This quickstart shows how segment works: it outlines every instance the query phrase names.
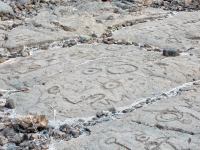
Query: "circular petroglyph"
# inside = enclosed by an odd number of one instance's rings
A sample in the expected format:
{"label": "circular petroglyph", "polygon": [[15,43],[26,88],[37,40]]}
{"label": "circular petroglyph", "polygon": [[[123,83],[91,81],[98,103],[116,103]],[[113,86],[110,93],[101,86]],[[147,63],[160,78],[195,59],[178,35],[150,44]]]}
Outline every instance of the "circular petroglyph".
{"label": "circular petroglyph", "polygon": [[139,136],[138,134],[135,138],[135,140],[139,141],[140,142],[145,142],[149,140],[150,138],[151,137],[144,135],[146,134],[140,134]]}
{"label": "circular petroglyph", "polygon": [[179,120],[183,117],[182,114],[176,111],[171,111],[167,110],[167,111],[162,112],[157,115],[156,118],[157,121],[166,122],[175,121]]}
{"label": "circular petroglyph", "polygon": [[111,45],[113,46],[108,46],[106,49],[106,50],[111,51],[117,51],[122,49],[122,47],[116,46],[115,46]]}
{"label": "circular petroglyph", "polygon": [[108,89],[112,89],[116,88],[120,86],[120,83],[115,81],[110,81],[112,82],[108,82],[103,85],[103,88]]}
{"label": "circular petroglyph", "polygon": [[103,70],[99,68],[89,68],[87,69],[82,71],[82,73],[86,75],[90,75],[101,72]]}
{"label": "circular petroglyph", "polygon": [[176,38],[168,38],[167,40],[166,38],[166,43],[183,43],[181,41]]}
{"label": "circular petroglyph", "polygon": [[111,74],[122,74],[129,73],[133,72],[137,70],[137,67],[133,65],[129,64],[123,64],[115,66],[114,66],[107,68],[107,72]]}
{"label": "circular petroglyph", "polygon": [[60,91],[58,86],[54,86],[50,88],[49,87],[48,92],[50,94],[56,94]]}

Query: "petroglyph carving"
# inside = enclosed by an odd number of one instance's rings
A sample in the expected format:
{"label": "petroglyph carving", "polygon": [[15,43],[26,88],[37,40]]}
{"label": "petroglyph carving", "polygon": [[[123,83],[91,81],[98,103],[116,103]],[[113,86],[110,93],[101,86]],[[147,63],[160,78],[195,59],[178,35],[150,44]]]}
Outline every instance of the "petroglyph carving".
{"label": "petroglyph carving", "polygon": [[82,73],[86,75],[90,75],[101,72],[103,70],[99,68],[89,68],[87,69],[82,71]]}
{"label": "petroglyph carving", "polygon": [[54,86],[50,88],[49,87],[48,92],[50,94],[56,94],[60,91],[58,86]]}
{"label": "petroglyph carving", "polygon": [[112,137],[108,139],[104,142],[109,145],[112,144],[114,144],[118,146],[119,150],[132,150],[130,148],[119,142],[117,140],[115,137]]}
{"label": "petroglyph carving", "polygon": [[156,120],[161,122],[165,122],[176,121],[180,120],[183,116],[182,114],[176,111],[172,110],[165,110],[161,112],[156,116]]}
{"label": "petroglyph carving", "polygon": [[136,66],[129,64],[120,64],[122,65],[118,65],[110,67],[107,68],[107,72],[111,74],[120,74],[131,73],[137,70],[138,68]]}

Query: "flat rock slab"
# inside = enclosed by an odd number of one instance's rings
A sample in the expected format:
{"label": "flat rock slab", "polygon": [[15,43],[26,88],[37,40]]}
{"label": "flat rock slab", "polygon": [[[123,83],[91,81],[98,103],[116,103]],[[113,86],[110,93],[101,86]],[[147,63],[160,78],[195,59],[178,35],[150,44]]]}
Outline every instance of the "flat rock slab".
{"label": "flat rock slab", "polygon": [[67,142],[52,142],[52,148],[63,149],[74,149],[72,150],[84,149],[84,148],[89,150],[96,149],[108,149],[106,150],[119,149],[128,150],[137,149],[141,150],[146,149],[163,149],[161,150],[168,149],[172,150],[181,149],[198,149],[200,146],[200,137],[199,122],[200,118],[199,105],[200,88],[200,84],[186,89],[183,88],[182,92],[178,95],[155,103],[134,111],[128,114],[124,115],[119,115],[115,120],[98,124],[92,127],[90,127],[91,131],[91,136],[86,136],[80,137]]}
{"label": "flat rock slab", "polygon": [[[170,12],[151,8],[141,10],[141,13],[131,12],[127,14],[126,11],[121,10],[117,13],[112,12],[115,7],[110,3],[106,3],[92,2],[86,5],[81,3],[76,6],[58,6],[51,9],[46,8],[42,8],[38,11],[37,15],[30,18],[25,18],[21,23],[10,30],[3,29],[8,39],[1,39],[1,30],[0,33],[0,46],[6,48],[10,51],[16,51],[21,49],[25,46],[31,46],[40,45],[51,42],[80,36],[90,38],[93,33],[97,34],[99,38],[103,34],[107,28],[116,25],[124,23],[127,21],[133,21],[140,20],[140,21],[156,19],[157,18],[163,18]],[[12,27],[12,24],[16,24],[16,22],[7,21],[0,21],[0,25],[3,25],[3,28],[8,27]],[[108,18],[110,17],[114,18],[111,20]],[[104,13],[99,13],[101,11]]]}
{"label": "flat rock slab", "polygon": [[186,50],[192,47],[200,47],[200,38],[198,32],[199,34],[200,26],[200,16],[199,12],[194,12],[188,13],[184,12],[180,12],[172,17],[171,17],[161,20],[151,21],[147,23],[139,24],[124,28],[125,29],[118,30],[113,33],[113,37],[116,39],[128,39],[138,43],[152,45],[161,48],[177,48],[182,50]]}
{"label": "flat rock slab", "polygon": [[200,65],[200,61],[196,55],[183,55],[176,57],[167,58],[160,53],[156,52],[149,52],[134,46],[106,45],[100,44],[94,44],[90,45],[78,45],[71,48],[55,48],[40,52],[34,54],[25,58],[18,58],[13,62],[8,62],[1,64],[0,77],[2,85],[2,89],[20,90],[18,92],[10,95],[7,97],[14,100],[16,104],[16,109],[19,114],[24,114],[28,113],[33,114],[42,114],[46,115],[48,119],[53,119],[54,110],[57,110],[57,120],[63,120],[74,117],[74,118],[93,116],[97,111],[106,110],[111,107],[121,107],[129,105],[141,98],[148,97],[160,92],[165,91],[184,83],[199,79],[200,77],[199,71]]}
{"label": "flat rock slab", "polygon": [[54,41],[61,40],[71,37],[72,37],[72,34],[68,33],[69,34],[64,33],[62,30],[52,31],[51,29],[37,28],[33,26],[28,27],[24,26],[19,26],[18,28],[14,28],[14,29],[8,32],[7,31],[8,40],[3,43],[2,46],[3,47],[7,48],[8,50],[12,52],[13,51],[19,50],[24,48],[24,46],[28,46],[29,47],[39,45],[46,43],[50,43]]}

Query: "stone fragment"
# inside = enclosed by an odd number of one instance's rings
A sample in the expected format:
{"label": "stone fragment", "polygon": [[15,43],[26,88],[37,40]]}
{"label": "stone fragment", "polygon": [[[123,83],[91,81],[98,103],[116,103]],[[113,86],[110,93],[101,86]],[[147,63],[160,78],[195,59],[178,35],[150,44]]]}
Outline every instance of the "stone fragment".
{"label": "stone fragment", "polygon": [[162,49],[157,47],[155,47],[154,51],[158,52],[162,52]]}
{"label": "stone fragment", "polygon": [[104,115],[103,111],[99,111],[101,112],[97,112],[96,115],[98,118],[102,117]]}
{"label": "stone fragment", "polygon": [[129,109],[125,109],[121,112],[125,113],[128,113],[133,111],[134,110],[130,108]]}
{"label": "stone fragment", "polygon": [[153,2],[153,0],[145,0],[144,3],[144,5],[151,5]]}
{"label": "stone fragment", "polygon": [[66,141],[69,141],[71,139],[71,135],[69,134],[64,134],[63,136],[62,134],[62,139]]}
{"label": "stone fragment", "polygon": [[185,5],[190,5],[192,2],[192,0],[185,0]]}
{"label": "stone fragment", "polygon": [[81,122],[85,122],[85,120],[84,119],[80,119],[77,121]]}
{"label": "stone fragment", "polygon": [[47,50],[49,47],[49,45],[42,45],[41,48],[43,50]]}
{"label": "stone fragment", "polygon": [[6,137],[10,137],[15,135],[16,134],[14,130],[12,129],[14,128],[5,128],[1,133]]}
{"label": "stone fragment", "polygon": [[163,0],[154,0],[153,3],[159,5],[159,6],[163,5]]}
{"label": "stone fragment", "polygon": [[67,124],[62,125],[59,129],[61,131],[66,133],[70,133],[71,131],[71,127]]}
{"label": "stone fragment", "polygon": [[78,43],[74,40],[70,40],[68,43],[68,46],[71,47],[77,44]]}
{"label": "stone fragment", "polygon": [[36,133],[32,133],[30,139],[38,139],[38,134]]}
{"label": "stone fragment", "polygon": [[116,113],[116,109],[113,107],[112,107],[107,110],[113,113],[113,114]]}
{"label": "stone fragment", "polygon": [[12,121],[12,125],[14,129],[23,133],[25,132],[27,133],[34,132],[34,133],[38,131],[36,130],[40,130],[46,127],[46,126],[48,122],[44,115],[39,115],[35,116],[29,115],[31,116],[26,116],[15,119]]}
{"label": "stone fragment", "polygon": [[151,45],[145,44],[144,43],[144,48],[148,50],[146,51],[151,51],[155,50],[155,47]]}
{"label": "stone fragment", "polygon": [[26,134],[23,134],[23,138],[22,136],[23,141],[27,141],[29,138],[28,134],[24,133]]}
{"label": "stone fragment", "polygon": [[1,1],[0,2],[0,15],[3,14],[13,14],[13,11],[11,7],[7,4]]}
{"label": "stone fragment", "polygon": [[3,146],[4,145],[8,142],[7,138],[4,138],[6,137],[1,134],[0,137],[0,145]]}
{"label": "stone fragment", "polygon": [[0,132],[4,129],[6,128],[6,124],[2,123],[0,125]]}
{"label": "stone fragment", "polygon": [[0,58],[0,63],[1,63],[5,62],[5,58],[1,57]]}
{"label": "stone fragment", "polygon": [[22,58],[23,57],[29,56],[29,52],[23,51],[21,53]]}
{"label": "stone fragment", "polygon": [[9,139],[9,142],[12,142],[16,144],[20,144],[21,143],[21,139],[19,135],[15,135],[15,136]]}
{"label": "stone fragment", "polygon": [[48,149],[48,145],[47,144],[43,144],[42,143],[41,148],[45,150]]}
{"label": "stone fragment", "polygon": [[19,144],[19,146],[24,147],[26,147],[30,145],[32,143],[29,141],[23,141],[23,142]]}
{"label": "stone fragment", "polygon": [[54,130],[56,131],[53,131],[53,136],[58,137],[62,137],[65,133],[58,130]]}
{"label": "stone fragment", "polygon": [[35,143],[31,143],[29,146],[30,149],[34,149],[34,150],[38,147]]}
{"label": "stone fragment", "polygon": [[5,107],[10,109],[14,109],[15,107],[14,101],[12,99],[8,99],[7,98]]}
{"label": "stone fragment", "polygon": [[180,50],[175,48],[164,48],[163,51],[163,55],[166,56],[178,56],[180,54]]}
{"label": "stone fragment", "polygon": [[132,42],[133,45],[138,46],[139,46],[139,44],[135,42]]}
{"label": "stone fragment", "polygon": [[80,137],[79,136],[79,132],[76,130],[72,130],[71,133],[74,138]]}
{"label": "stone fragment", "polygon": [[146,104],[147,104],[151,103],[151,99],[149,98],[146,99]]}
{"label": "stone fragment", "polygon": [[118,13],[120,11],[116,8],[113,8],[113,13]]}

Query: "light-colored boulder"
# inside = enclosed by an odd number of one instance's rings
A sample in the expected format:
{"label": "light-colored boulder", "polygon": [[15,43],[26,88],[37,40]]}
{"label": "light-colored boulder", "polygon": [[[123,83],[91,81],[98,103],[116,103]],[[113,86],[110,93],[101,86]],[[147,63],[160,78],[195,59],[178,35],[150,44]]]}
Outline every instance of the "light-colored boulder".
{"label": "light-colored boulder", "polygon": [[7,14],[8,13],[12,14],[13,12],[12,8],[7,4],[3,2],[0,1],[0,15],[3,14]]}

